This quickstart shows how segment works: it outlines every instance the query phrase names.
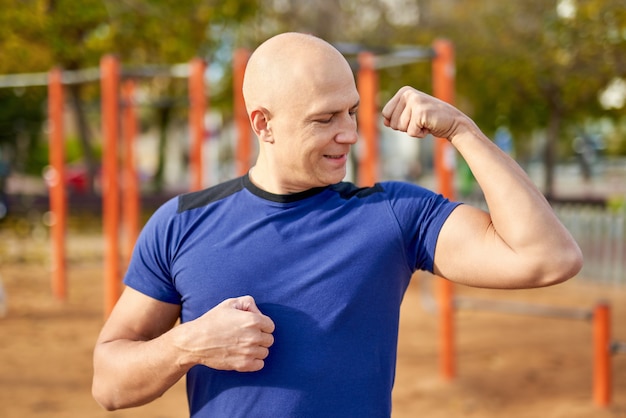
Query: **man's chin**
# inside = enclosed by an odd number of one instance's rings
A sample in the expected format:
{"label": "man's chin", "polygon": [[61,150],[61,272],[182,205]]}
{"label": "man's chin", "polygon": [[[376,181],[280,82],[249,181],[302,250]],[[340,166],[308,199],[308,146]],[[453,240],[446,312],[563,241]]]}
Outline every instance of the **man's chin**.
{"label": "man's chin", "polygon": [[324,180],[326,180],[324,185],[331,185],[336,184],[344,180],[346,176],[346,172],[345,169],[342,173],[338,173],[331,175],[327,176]]}

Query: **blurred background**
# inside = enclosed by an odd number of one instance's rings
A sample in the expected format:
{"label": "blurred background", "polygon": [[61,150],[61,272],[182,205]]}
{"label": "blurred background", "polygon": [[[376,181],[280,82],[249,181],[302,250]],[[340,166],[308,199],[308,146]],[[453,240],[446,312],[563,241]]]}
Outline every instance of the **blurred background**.
{"label": "blurred background", "polygon": [[[102,157],[101,102],[97,70],[104,54],[115,54],[125,69],[176,68],[199,56],[209,64],[205,75],[210,106],[206,116],[206,186],[234,176],[233,57],[236,48],[252,49],[272,35],[285,31],[310,32],[338,45],[381,53],[403,48],[429,48],[437,38],[452,41],[456,56],[456,105],[469,115],[498,145],[515,157],[551,201],[564,211],[570,226],[581,236],[599,236],[604,244],[606,231],[623,230],[623,220],[606,220],[607,213],[613,218],[625,212],[626,195],[626,8],[623,0],[527,0],[519,3],[494,0],[343,0],[332,2],[317,0],[0,0],[0,216],[6,225],[17,219],[26,230],[45,225],[48,200],[44,174],[48,165],[47,72],[54,68],[96,75],[84,82],[65,85],[65,135],[70,213],[99,211],[99,176]],[[136,144],[144,211],[150,211],[168,196],[189,189],[189,142],[187,78],[160,75],[142,78],[137,91],[139,111],[139,137]],[[432,186],[432,141],[408,141],[382,129],[381,140],[381,179],[402,179]],[[432,68],[427,61],[380,68],[379,105],[383,105],[401,85],[409,84],[429,93],[432,89]],[[470,173],[461,159],[457,159],[456,187],[460,199],[480,199]],[[616,263],[623,255],[623,233],[602,253]],[[621,270],[606,273],[614,280],[621,276]],[[597,249],[599,241],[591,241],[589,247]],[[583,217],[595,210],[592,221]],[[575,217],[570,207],[578,204]]]}
{"label": "blurred background", "polygon": [[[561,286],[522,292],[458,289],[459,293],[506,301],[544,302],[557,309],[586,309],[598,300],[608,301],[615,308],[612,327],[622,351],[613,357],[614,399],[610,408],[598,408],[592,403],[590,322],[526,317],[464,310],[458,314],[460,375],[455,384],[442,384],[437,372],[437,323],[429,312],[428,277],[417,277],[405,298],[398,365],[393,417],[415,417],[416,411],[430,417],[625,417],[626,362],[623,324],[626,295],[626,4],[624,0],[97,0],[0,0],[0,359],[0,416],[5,417],[176,417],[186,412],[184,382],[159,401],[137,410],[104,413],[90,396],[92,347],[103,320],[102,309],[104,257],[102,186],[103,146],[100,63],[107,54],[118,56],[124,76],[136,75],[135,101],[138,121],[135,155],[140,181],[142,221],[170,196],[190,190],[189,63],[195,58],[204,59],[207,107],[203,148],[205,187],[236,176],[237,126],[234,109],[233,63],[237,50],[251,50],[272,35],[286,31],[311,32],[338,46],[353,63],[357,51],[370,51],[379,56],[410,51],[428,54],[437,39],[449,39],[455,49],[455,105],[469,115],[495,143],[517,160],[544,193],[582,248],[586,264],[578,277]],[[67,224],[68,299],[61,303],[50,294],[50,272],[60,270],[51,255],[54,225],[46,179],[49,169],[48,75],[55,67],[65,71],[63,117],[69,218]],[[380,180],[399,179],[435,188],[432,138],[417,141],[384,128],[380,122]],[[433,73],[430,59],[407,58],[379,67],[379,108],[404,84],[432,93]],[[456,198],[482,205],[482,196],[462,159],[456,156],[454,185]],[[355,180],[359,146],[354,150],[348,180]]]}

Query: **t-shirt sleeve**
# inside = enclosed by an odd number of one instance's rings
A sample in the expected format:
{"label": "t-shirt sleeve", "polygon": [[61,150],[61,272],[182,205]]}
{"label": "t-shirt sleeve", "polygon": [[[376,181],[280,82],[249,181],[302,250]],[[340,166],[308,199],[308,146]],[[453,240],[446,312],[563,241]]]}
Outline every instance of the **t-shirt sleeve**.
{"label": "t-shirt sleeve", "polygon": [[407,258],[414,270],[422,270],[433,272],[434,264],[434,257],[437,241],[441,228],[452,211],[461,203],[451,201],[441,195],[419,186],[407,183],[395,182],[390,182],[382,184],[389,196],[392,210],[399,224],[407,253]]}
{"label": "t-shirt sleeve", "polygon": [[156,211],[148,221],[142,230],[138,238],[126,273],[124,277],[124,284],[144,294],[160,301],[176,304],[181,304],[181,297],[175,286],[171,273],[170,264],[172,252],[171,243],[175,242],[175,222],[178,200],[175,198],[167,202]]}

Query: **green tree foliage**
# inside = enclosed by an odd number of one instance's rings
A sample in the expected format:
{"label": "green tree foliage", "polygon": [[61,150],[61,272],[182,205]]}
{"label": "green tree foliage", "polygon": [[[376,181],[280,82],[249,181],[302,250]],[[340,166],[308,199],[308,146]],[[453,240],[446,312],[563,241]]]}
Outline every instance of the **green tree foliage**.
{"label": "green tree foliage", "polygon": [[[324,35],[335,41],[359,42],[374,49],[381,46],[406,45],[430,46],[435,38],[443,37],[452,40],[455,46],[457,67],[457,105],[469,114],[491,135],[502,124],[510,129],[516,142],[517,155],[523,157],[528,153],[529,138],[537,131],[545,131],[547,141],[544,157],[547,175],[544,189],[548,195],[552,190],[552,169],[560,151],[571,152],[571,136],[566,128],[583,124],[589,119],[601,117],[619,118],[624,111],[603,109],[598,100],[599,93],[616,77],[626,78],[626,10],[622,0],[535,0],[513,1],[489,0],[472,1],[456,0],[422,0],[416,1],[394,0],[345,0],[337,3],[314,1],[290,1],[272,0],[267,3],[280,5],[271,15],[279,20],[282,30],[305,30]],[[381,72],[381,96],[387,97],[399,84],[411,84],[426,90],[430,88],[430,66],[421,64],[387,69]]]}
{"label": "green tree foliage", "polygon": [[[96,66],[104,53],[116,53],[125,66],[187,62],[192,57],[201,56],[223,70],[221,86],[212,86],[211,106],[231,100],[229,62],[234,46],[254,47],[269,36],[287,30],[310,32],[334,42],[353,42],[375,50],[399,46],[430,46],[436,38],[448,38],[455,44],[457,68],[457,105],[469,114],[491,135],[502,124],[513,132],[517,155],[524,158],[531,135],[538,131],[546,132],[548,145],[544,157],[548,169],[545,190],[551,192],[551,167],[562,152],[571,152],[569,127],[582,126],[591,118],[623,118],[623,109],[603,109],[597,96],[613,79],[626,79],[626,11],[621,0],[530,0],[520,1],[482,0],[342,0],[338,2],[319,0],[200,0],[192,1],[160,0],[0,0],[0,50],[4,59],[0,60],[0,73],[47,71],[55,64],[70,69]],[[402,84],[411,84],[428,91],[431,83],[430,64],[425,62],[381,70],[381,102]],[[160,79],[148,86],[154,98],[184,96],[185,83]],[[82,103],[92,97],[88,91],[72,92]],[[612,149],[625,149],[617,144]]]}
{"label": "green tree foliage", "polygon": [[125,64],[136,65],[149,63],[162,64],[185,62],[196,56],[207,57],[224,40],[219,38],[220,32],[211,32],[210,27],[225,27],[243,23],[257,11],[257,0],[198,0],[192,1],[160,0],[0,0],[0,47],[5,58],[0,61],[0,74],[48,71],[54,64],[69,69],[97,66],[103,54],[111,53],[118,55]]}
{"label": "green tree foliage", "polygon": [[[471,112],[481,125],[493,131],[502,124],[510,127],[518,141],[517,148],[523,152],[524,141],[537,129],[546,129],[546,143],[544,157],[546,172],[544,191],[551,196],[553,184],[553,168],[559,153],[559,141],[565,145],[561,149],[567,151],[571,150],[571,138],[564,137],[565,127],[578,125],[590,118],[604,116],[614,117],[618,115],[600,107],[598,94],[613,78],[626,76],[624,57],[626,53],[626,21],[622,2],[618,0],[596,0],[581,2],[547,2],[540,0],[530,0],[522,2],[483,1],[482,7],[457,0],[443,23],[457,47],[459,89],[471,102]],[[558,4],[572,6],[567,12],[557,9]]]}
{"label": "green tree foliage", "polygon": [[[212,55],[225,41],[220,35],[231,27],[242,23],[257,10],[256,0],[200,0],[192,1],[158,0],[0,0],[0,53],[3,58],[0,62],[0,74],[46,72],[55,66],[71,70],[97,67],[104,54],[116,54],[124,66],[131,67],[149,64],[164,65],[185,62],[198,56],[211,60]],[[76,114],[77,130],[83,146],[83,156],[93,176],[96,164],[91,138],[90,122],[85,111],[85,102],[98,102],[99,89],[95,86],[73,84],[65,88],[68,99]],[[148,99],[164,103],[172,103],[171,97],[163,101],[160,97],[182,95],[186,82],[158,79],[145,82],[144,88],[153,96]],[[15,130],[2,130],[0,140],[12,148],[18,148],[20,139]],[[0,108],[14,107],[16,102],[11,95],[3,94],[0,98]],[[46,102],[41,102],[37,117],[33,121],[42,120]],[[0,129],[13,123],[0,114]],[[155,112],[160,117],[162,106],[157,106]],[[3,112],[7,116],[13,112]]]}
{"label": "green tree foliage", "polygon": [[45,88],[0,89],[0,163],[10,163],[11,170],[33,174],[40,174],[42,165],[47,160],[47,154],[39,150],[37,141],[44,119],[44,114],[41,103],[45,103]]}
{"label": "green tree foliage", "polygon": [[[500,126],[507,126],[516,141],[517,156],[527,157],[530,137],[538,131],[545,131],[546,143],[543,158],[547,174],[543,190],[552,195],[553,168],[558,156],[572,152],[570,127],[582,126],[590,119],[602,117],[617,119],[623,115],[623,110],[603,109],[598,99],[599,94],[615,77],[626,79],[626,10],[622,0],[557,0],[553,1],[535,0],[516,1],[483,0],[479,1],[445,0],[397,1],[345,0],[334,6],[337,13],[329,13],[328,5],[318,8],[323,15],[333,17],[323,19],[326,23],[311,31],[332,37],[347,36],[349,41],[359,42],[374,49],[381,46],[404,45],[430,45],[436,37],[451,39],[455,45],[457,68],[457,104],[477,121],[491,135]],[[400,84],[411,84],[426,90],[430,88],[430,68],[426,64],[410,65],[381,71],[381,91],[385,97]],[[320,20],[309,14],[303,16],[304,2],[282,2],[274,1],[285,5],[282,17],[290,14],[291,29],[310,28]],[[349,12],[350,18],[341,18],[343,12]]]}

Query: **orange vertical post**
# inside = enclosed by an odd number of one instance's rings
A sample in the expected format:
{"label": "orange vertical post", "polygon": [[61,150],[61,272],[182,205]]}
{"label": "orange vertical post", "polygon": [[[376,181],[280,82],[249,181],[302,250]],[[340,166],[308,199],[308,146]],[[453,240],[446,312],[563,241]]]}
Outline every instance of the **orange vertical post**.
{"label": "orange vertical post", "polygon": [[119,235],[120,207],[118,149],[119,127],[119,64],[117,58],[111,55],[102,57],[100,65],[101,79],[103,150],[102,194],[103,206],[103,231],[105,239],[104,271],[105,291],[105,317],[110,314],[121,293]]}
{"label": "orange vertical post", "polygon": [[137,120],[136,109],[134,100],[135,82],[132,80],[126,80],[122,86],[122,100],[124,105],[122,115],[123,122],[122,128],[124,164],[123,185],[123,193],[124,197],[122,202],[123,216],[123,223],[126,228],[126,246],[125,250],[126,254],[126,259],[128,262],[140,230],[140,200],[139,181],[135,161],[135,154],[134,150],[135,140],[137,133]]}
{"label": "orange vertical post", "polygon": [[53,296],[60,300],[65,300],[67,296],[66,255],[66,232],[67,202],[65,186],[65,161],[63,116],[64,100],[61,70],[57,68],[50,71],[48,78],[48,113],[50,130],[49,137],[49,156],[50,168],[48,176],[51,222],[52,266],[52,274],[51,285]]}
{"label": "orange vertical post", "polygon": [[233,60],[233,80],[234,110],[235,124],[237,135],[237,140],[235,152],[236,164],[236,175],[244,175],[250,168],[252,153],[252,143],[251,130],[242,91],[244,75],[245,70],[250,54],[247,49],[239,48],[234,51]]}
{"label": "orange vertical post", "polygon": [[594,308],[593,319],[593,341],[594,351],[593,394],[594,402],[597,406],[606,407],[610,404],[611,400],[612,383],[611,368],[611,355],[610,344],[611,338],[610,325],[610,306],[606,303],[600,303]]}
{"label": "orange vertical post", "polygon": [[207,105],[204,74],[206,69],[206,64],[201,58],[194,58],[190,64],[190,75],[188,81],[188,92],[190,105],[189,114],[189,128],[191,133],[190,156],[191,182],[190,187],[191,191],[196,191],[203,188],[203,144],[206,132],[204,118]]}
{"label": "orange vertical post", "polygon": [[362,186],[372,186],[378,179],[379,154],[377,122],[377,101],[378,79],[377,73],[375,69],[375,58],[373,54],[369,52],[361,52],[358,56],[359,68],[357,76],[357,82],[360,99],[360,103],[358,115],[358,124],[363,142],[362,151],[359,161],[358,172],[359,184]]}
{"label": "orange vertical post", "polygon": [[[455,67],[453,46],[450,41],[441,39],[435,41],[433,45],[435,53],[435,57],[433,61],[433,95],[441,100],[451,104],[455,103]],[[435,169],[438,191],[445,196],[451,199],[455,199],[454,192],[454,179],[455,167],[454,160],[455,150],[448,140],[443,138],[436,138],[435,147]]]}
{"label": "orange vertical post", "polygon": [[[455,352],[454,307],[454,285],[449,281],[439,277],[437,282],[440,328],[440,368],[442,376],[447,380],[452,380],[456,375]],[[454,105],[454,92],[455,86],[454,79],[455,73],[454,52],[452,42],[445,40],[436,40],[433,45],[435,56],[432,66],[433,76],[433,96]],[[441,138],[435,138],[434,161],[436,179],[439,193],[450,199],[454,199],[454,149],[447,139]]]}

